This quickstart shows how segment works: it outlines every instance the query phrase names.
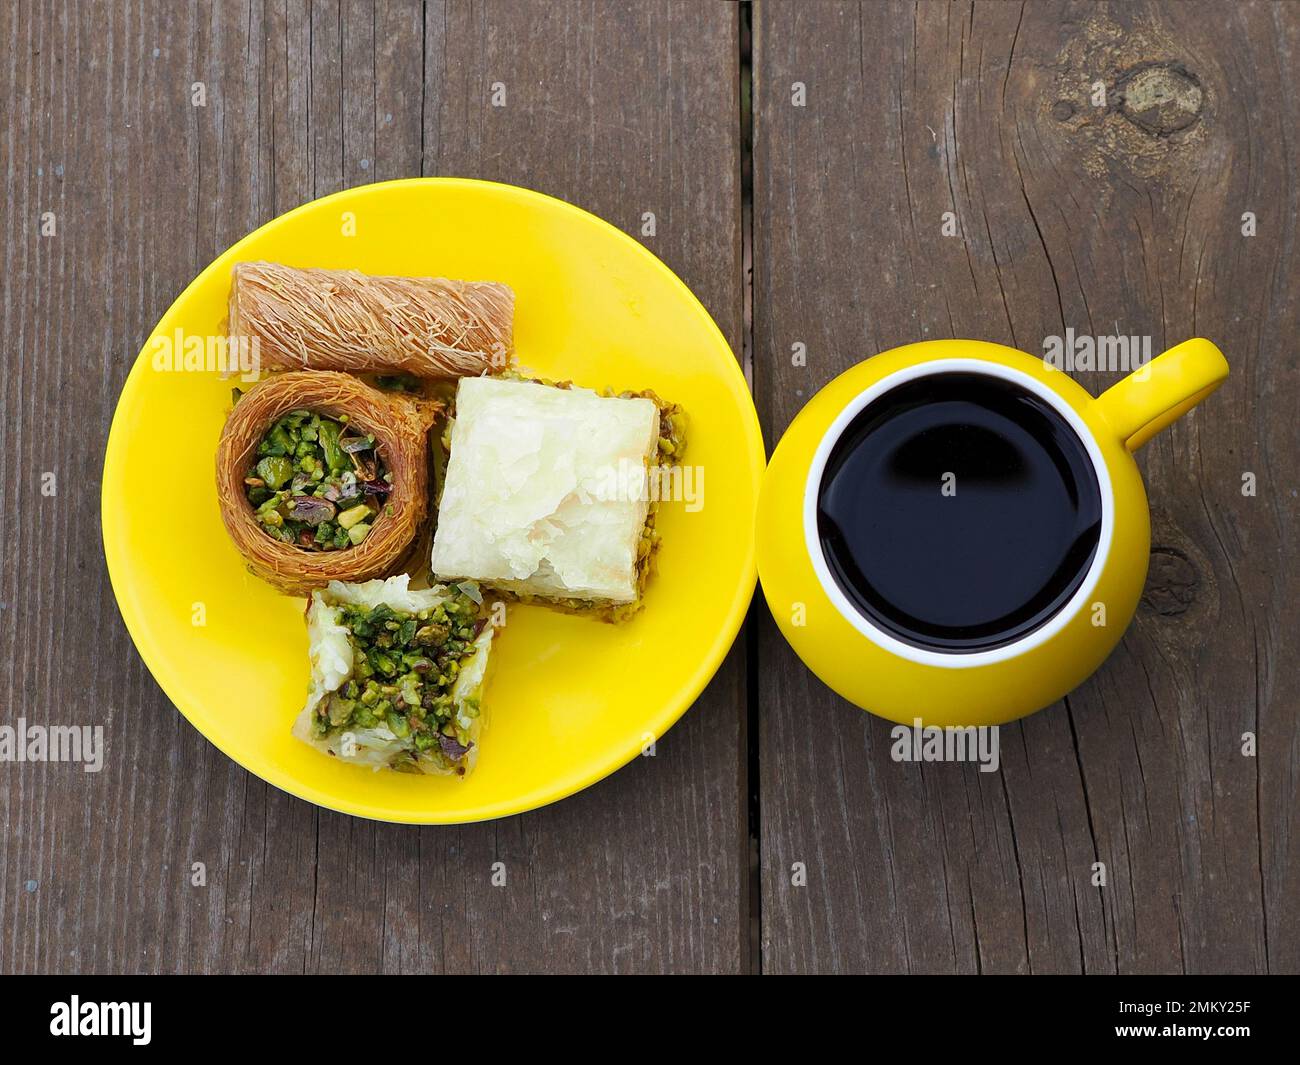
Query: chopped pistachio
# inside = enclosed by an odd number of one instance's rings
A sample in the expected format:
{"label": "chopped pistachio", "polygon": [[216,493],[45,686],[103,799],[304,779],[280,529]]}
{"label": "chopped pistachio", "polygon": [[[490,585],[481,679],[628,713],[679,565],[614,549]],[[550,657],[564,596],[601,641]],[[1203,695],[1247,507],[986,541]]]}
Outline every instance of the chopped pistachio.
{"label": "chopped pistachio", "polygon": [[286,458],[281,456],[273,456],[262,459],[256,466],[256,475],[265,485],[277,490],[293,477],[294,469],[293,464]]}
{"label": "chopped pistachio", "polygon": [[479,714],[477,700],[454,701],[451,691],[465,659],[476,652],[472,642],[452,638],[457,632],[475,633],[478,606],[457,589],[442,613],[456,618],[456,624],[431,633],[439,638],[432,646],[427,639],[433,629],[433,609],[407,613],[382,604],[372,607],[345,603],[339,607],[337,621],[347,630],[353,653],[352,677],[316,708],[315,727],[320,736],[351,728],[384,728],[410,743],[415,753],[432,752],[438,759],[457,764],[473,745],[470,730]]}
{"label": "chopped pistachio", "polygon": [[308,410],[294,410],[278,419],[268,430],[257,448],[257,461],[245,476],[245,494],[266,534],[309,551],[344,550],[363,542],[381,508],[382,498],[372,498],[370,487],[361,488],[353,465],[359,465],[381,484],[391,484],[391,474],[385,469],[373,436],[358,436],[353,429],[345,440],[346,417],[335,418]]}
{"label": "chopped pistachio", "polygon": [[358,504],[358,505],[343,511],[338,516],[338,524],[345,529],[350,529],[358,523],[367,518],[372,513],[366,504]]}

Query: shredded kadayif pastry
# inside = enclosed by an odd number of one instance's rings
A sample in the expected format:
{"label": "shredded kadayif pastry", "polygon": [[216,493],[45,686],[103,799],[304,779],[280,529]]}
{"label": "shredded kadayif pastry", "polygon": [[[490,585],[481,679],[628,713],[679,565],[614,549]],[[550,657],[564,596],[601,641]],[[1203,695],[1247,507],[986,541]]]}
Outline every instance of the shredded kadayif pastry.
{"label": "shredded kadayif pastry", "polygon": [[[401,573],[419,550],[428,510],[428,432],[442,409],[436,402],[379,391],[346,374],[321,370],[272,375],[239,398],[222,430],[216,457],[218,502],[225,527],[253,573],[287,594],[304,595],[333,581],[363,581]],[[262,441],[279,420],[294,411],[311,412],[346,424],[348,433],[373,441],[374,453],[390,475],[381,487],[376,515],[365,539],[345,550],[319,551],[269,535],[265,517],[252,507],[247,491]],[[340,505],[308,497],[306,502],[329,507],[333,518]],[[305,506],[302,499],[286,501],[282,509],[287,515],[289,505]],[[311,479],[306,479],[300,495],[311,497]]]}
{"label": "shredded kadayif pastry", "polygon": [[332,370],[360,373],[398,371],[426,379],[473,376],[505,368],[513,351],[514,292],[505,284],[428,278],[370,276],[351,270],[300,269],[270,262],[243,262],[233,268],[229,312],[229,334],[257,341],[262,368]]}

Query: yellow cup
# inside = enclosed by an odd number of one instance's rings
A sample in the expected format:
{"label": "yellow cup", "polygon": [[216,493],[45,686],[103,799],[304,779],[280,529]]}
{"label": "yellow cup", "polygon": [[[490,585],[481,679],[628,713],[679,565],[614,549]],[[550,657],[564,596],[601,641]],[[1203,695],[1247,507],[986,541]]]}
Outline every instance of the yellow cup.
{"label": "yellow cup", "polygon": [[[1094,399],[1066,374],[1025,353],[1001,345],[969,340],[932,341],[896,348],[856,365],[823,388],[796,417],[776,448],[764,478],[758,506],[758,568],[764,594],[781,631],[807,666],[828,686],[858,706],[895,722],[945,726],[991,725],[1011,721],[1057,701],[1089,676],[1118,644],[1136,609],[1146,576],[1150,547],[1150,521],[1145,489],[1132,452],[1211,393],[1229,373],[1224,355],[1209,340],[1193,339],[1171,348]],[[1010,381],[1047,402],[1075,432],[1091,459],[1100,489],[1102,514],[1098,545],[1082,583],[1062,608],[1015,642],[985,650],[954,652],[919,647],[890,635],[854,607],[830,573],[817,532],[816,507],[823,471],[834,444],[859,412],[898,385],[925,376],[951,372],[980,373]]]}

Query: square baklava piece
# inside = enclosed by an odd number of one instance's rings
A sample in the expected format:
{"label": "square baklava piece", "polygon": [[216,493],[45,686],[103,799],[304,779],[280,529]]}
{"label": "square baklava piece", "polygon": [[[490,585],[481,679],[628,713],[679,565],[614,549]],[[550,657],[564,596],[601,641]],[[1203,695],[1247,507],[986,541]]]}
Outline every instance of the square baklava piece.
{"label": "square baklava piece", "polygon": [[466,378],[459,381],[431,561],[438,580],[473,580],[516,599],[616,619],[636,609],[655,543],[651,469],[675,447],[670,438],[681,417],[651,394],[602,395],[583,388],[518,379]]}

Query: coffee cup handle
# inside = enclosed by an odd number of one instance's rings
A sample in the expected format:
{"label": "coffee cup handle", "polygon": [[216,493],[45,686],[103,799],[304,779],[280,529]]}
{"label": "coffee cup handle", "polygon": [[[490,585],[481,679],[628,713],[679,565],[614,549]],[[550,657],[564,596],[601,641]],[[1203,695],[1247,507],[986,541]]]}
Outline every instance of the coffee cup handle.
{"label": "coffee cup handle", "polygon": [[1228,375],[1229,368],[1223,353],[1208,339],[1194,338],[1172,347],[1107,390],[1093,401],[1103,416],[1130,452],[1135,451],[1155,434],[1183,415],[1213,392]]}

